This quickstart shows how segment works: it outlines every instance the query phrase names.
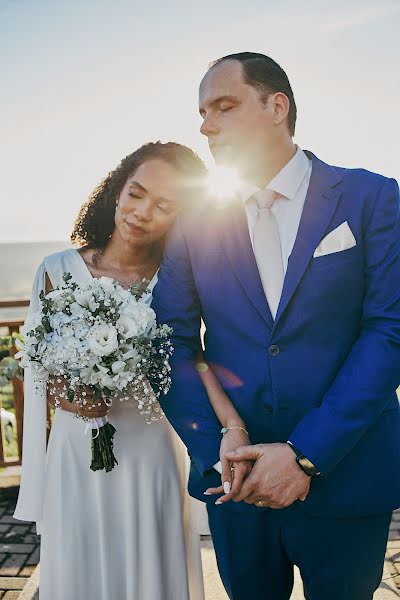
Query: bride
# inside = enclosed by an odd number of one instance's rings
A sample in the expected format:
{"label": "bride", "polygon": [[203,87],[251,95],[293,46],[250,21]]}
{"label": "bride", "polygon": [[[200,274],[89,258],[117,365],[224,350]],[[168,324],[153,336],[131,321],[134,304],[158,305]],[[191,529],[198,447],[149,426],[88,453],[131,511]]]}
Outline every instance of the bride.
{"label": "bride", "polygon": [[[116,428],[114,451],[118,464],[111,473],[89,471],[91,438],[85,434],[86,423],[73,414],[78,411],[84,416],[103,416],[108,408],[103,405],[84,410],[64,400],[56,411],[46,452],[46,398],[38,403],[29,369],[25,373],[25,407],[22,478],[15,518],[27,521],[36,521],[41,535],[41,600],[204,600],[199,538],[189,527],[189,499],[186,492],[186,451],[165,418],[147,426],[134,401],[114,402],[109,411],[110,420]],[[200,159],[188,148],[178,144],[157,142],[145,145],[124,159],[95,190],[87,203],[82,206],[71,237],[76,249],[69,249],[46,257],[38,269],[33,288],[30,311],[37,311],[40,291],[48,291],[61,284],[63,272],[70,272],[75,281],[83,282],[93,277],[109,276],[126,288],[144,278],[150,281],[149,291],[142,296],[143,302],[150,303],[163,250],[164,240],[178,212],[193,202],[200,191],[205,169]]]}

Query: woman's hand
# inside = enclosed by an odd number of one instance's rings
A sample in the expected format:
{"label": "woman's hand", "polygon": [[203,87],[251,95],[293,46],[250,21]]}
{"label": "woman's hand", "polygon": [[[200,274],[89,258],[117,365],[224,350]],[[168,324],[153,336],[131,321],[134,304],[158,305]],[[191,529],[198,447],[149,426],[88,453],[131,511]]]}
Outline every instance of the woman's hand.
{"label": "woman's hand", "polygon": [[[61,409],[88,418],[93,418],[104,417],[107,413],[109,408],[102,399],[98,400],[94,400],[93,393],[93,388],[89,386],[83,386],[78,389],[76,393],[79,395],[80,399],[85,401],[85,405],[82,406],[78,403],[74,401],[70,402],[66,397],[61,397],[61,394],[65,395],[68,390],[69,382],[63,378],[60,377],[49,380],[47,397],[48,396],[49,403],[54,404],[57,397]],[[61,378],[61,382],[56,381]]]}
{"label": "woman's hand", "polygon": [[94,397],[93,388],[88,386],[79,388],[78,393],[80,397],[85,403],[84,405],[78,405],[77,415],[88,418],[98,418],[103,417],[107,414],[109,410],[109,406],[106,405],[102,399],[95,400]]}
{"label": "woman's hand", "polygon": [[252,468],[252,461],[245,461],[233,463],[226,458],[227,453],[250,443],[248,434],[241,428],[228,429],[222,438],[220,448],[220,459],[222,467],[222,485],[216,488],[210,488],[206,490],[205,495],[220,494],[225,494],[217,500],[217,504],[226,503],[239,493],[243,482],[250,472]]}
{"label": "woman's hand", "polygon": [[48,403],[54,406],[56,405],[56,401],[59,407],[68,412],[77,413],[78,409],[78,405],[71,402],[65,397],[68,391],[69,384],[68,380],[62,377],[50,377],[48,382],[47,389],[47,399]]}

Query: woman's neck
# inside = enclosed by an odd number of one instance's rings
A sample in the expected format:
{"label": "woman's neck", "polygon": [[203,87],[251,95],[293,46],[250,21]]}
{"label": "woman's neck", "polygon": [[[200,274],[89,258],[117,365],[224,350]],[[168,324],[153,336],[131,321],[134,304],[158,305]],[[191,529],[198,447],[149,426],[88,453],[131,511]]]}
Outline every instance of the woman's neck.
{"label": "woman's neck", "polygon": [[162,256],[162,251],[161,244],[130,244],[124,241],[120,236],[113,234],[103,251],[102,254],[108,264],[119,271],[131,270],[135,268],[140,269],[145,268],[146,270],[154,265],[154,270],[157,269]]}

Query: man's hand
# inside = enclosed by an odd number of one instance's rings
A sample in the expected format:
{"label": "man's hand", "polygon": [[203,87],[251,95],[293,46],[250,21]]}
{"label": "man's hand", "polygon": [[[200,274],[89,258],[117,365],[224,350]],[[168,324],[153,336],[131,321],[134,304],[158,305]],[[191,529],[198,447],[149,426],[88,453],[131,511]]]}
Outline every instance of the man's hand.
{"label": "man's hand", "polygon": [[236,502],[243,500],[250,505],[261,501],[268,507],[277,509],[289,506],[298,499],[304,501],[308,494],[311,482],[311,478],[303,472],[296,462],[296,457],[288,444],[278,443],[271,444],[261,444],[239,448],[232,452],[227,453],[226,458],[234,463],[245,460],[255,461],[252,471],[245,480],[239,493],[231,498]]}

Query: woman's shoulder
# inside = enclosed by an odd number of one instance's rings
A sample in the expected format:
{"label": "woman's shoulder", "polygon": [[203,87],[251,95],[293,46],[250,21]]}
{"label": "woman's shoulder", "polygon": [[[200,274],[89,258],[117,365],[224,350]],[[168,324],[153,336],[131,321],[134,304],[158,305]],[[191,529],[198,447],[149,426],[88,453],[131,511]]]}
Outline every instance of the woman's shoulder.
{"label": "woman's shoulder", "polygon": [[60,264],[64,264],[74,259],[78,251],[74,248],[68,248],[54,253],[53,253],[44,257],[42,262],[45,267],[49,267]]}

